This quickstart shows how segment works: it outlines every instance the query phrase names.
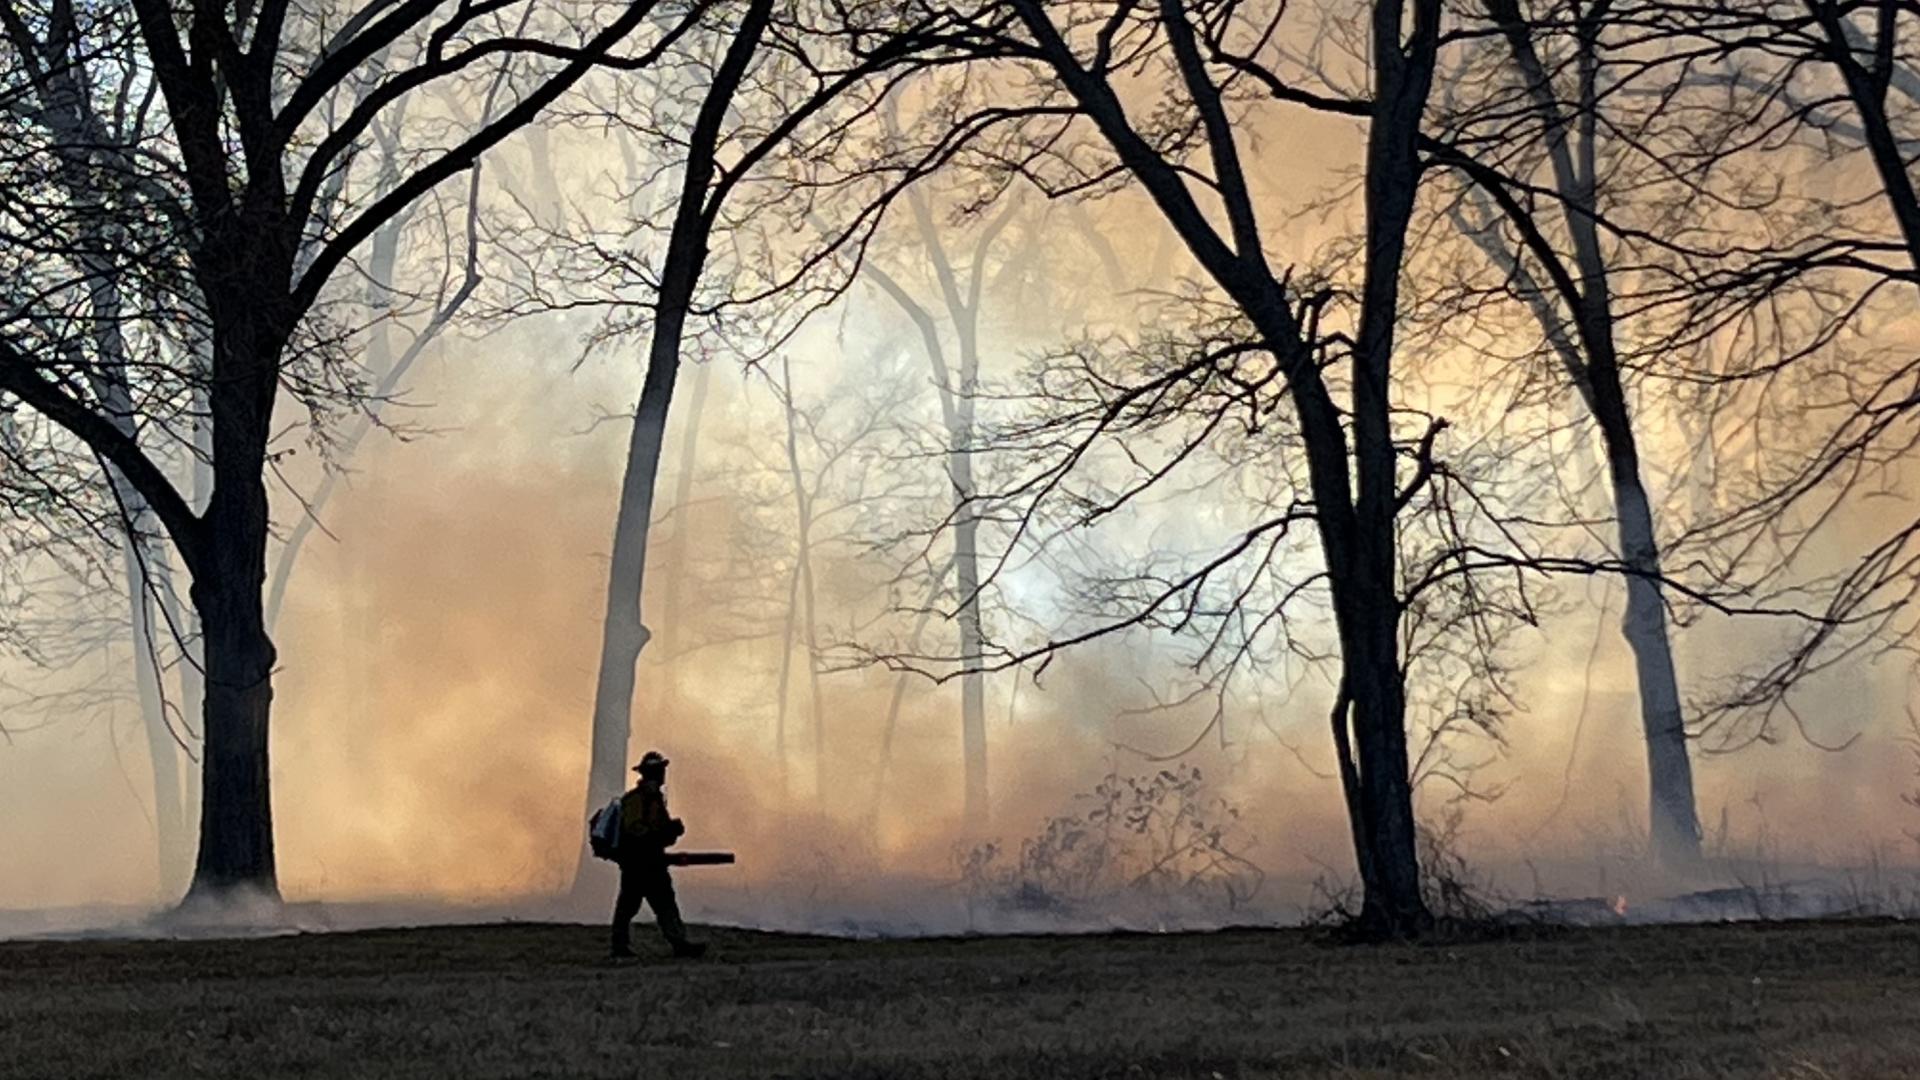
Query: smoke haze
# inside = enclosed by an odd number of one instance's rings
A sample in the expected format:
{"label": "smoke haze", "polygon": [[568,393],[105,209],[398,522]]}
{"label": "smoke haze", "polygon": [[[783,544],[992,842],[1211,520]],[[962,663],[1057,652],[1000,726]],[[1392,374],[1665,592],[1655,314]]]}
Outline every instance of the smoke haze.
{"label": "smoke haze", "polygon": [[[443,338],[416,369],[390,422],[427,428],[404,440],[377,434],[362,445],[299,563],[280,624],[272,753],[280,880],[289,901],[377,902],[525,910],[566,887],[576,859],[613,508],[642,350],[628,345],[575,367],[582,325],[545,317]],[[777,498],[783,421],[767,372],[716,356],[690,504],[669,506],[689,391],[677,399],[647,591],[649,625],[676,623],[677,656],[655,641],[643,657],[632,754],[657,746],[674,759],[669,792],[691,848],[736,850],[738,867],[685,873],[681,890],[690,913],[778,927],[935,930],[967,925],[955,853],[974,841],[962,830],[958,684],[910,680],[882,787],[879,750],[896,675],[874,667],[822,673],[826,789],[816,791],[805,655],[797,649],[784,764],[775,751],[775,679],[785,595],[792,515]],[[991,834],[1013,848],[1112,772],[1143,775],[1206,731],[1186,758],[1243,818],[1248,856],[1268,877],[1243,919],[1294,919],[1313,903],[1316,878],[1349,876],[1351,854],[1325,721],[1334,696],[1323,673],[1235,696],[1211,730],[1212,700],[1161,712],[1138,711],[1183,676],[1181,650],[1143,633],[1062,656],[1036,683],[1030,670],[988,678]],[[1521,712],[1504,731],[1504,747],[1484,738],[1462,749],[1492,801],[1463,803],[1457,847],[1511,890],[1576,896],[1687,889],[1711,882],[1622,882],[1645,827],[1645,758],[1630,658],[1617,631],[1623,590],[1608,580],[1562,583],[1570,602],[1519,648]],[[1912,865],[1920,816],[1900,798],[1916,787],[1905,664],[1859,662],[1816,686],[1808,734],[1848,748],[1831,754],[1798,737],[1697,759],[1701,816],[1716,851],[1774,867]],[[140,720],[124,641],[80,671],[50,675],[13,662],[8,681],[43,694],[65,682],[107,678],[113,698],[0,742],[0,910],[155,904],[159,896]],[[852,315],[821,315],[791,347],[800,398],[818,404],[843,380],[863,380],[875,351],[916,389],[905,418],[937,419],[932,384],[913,338],[869,287],[854,287]],[[850,540],[820,552],[822,627],[834,639],[856,637],[882,611],[887,572]],[[1771,628],[1713,618],[1675,631],[1682,684],[1775,644]],[[1068,329],[988,313],[990,374],[1010,375],[1025,353]],[[1160,241],[1120,201],[1099,211],[1125,265],[1146,270]],[[1267,146],[1275,160],[1302,161],[1301,146],[1349,129],[1320,120],[1295,143]],[[1042,576],[1020,577],[1021,600],[1065,609]],[[1176,543],[1176,523],[1142,521],[1137,542]],[[916,459],[921,490],[941,495],[938,462]],[[681,610],[662,610],[663,581],[682,572]],[[285,466],[301,486],[318,476],[310,453]],[[1305,164],[1269,172],[1280,191],[1308,177]],[[1450,792],[1429,784],[1422,810],[1440,819]],[[1112,918],[1153,924],[1159,913],[1127,909]],[[279,521],[296,520],[299,504],[281,496]]]}

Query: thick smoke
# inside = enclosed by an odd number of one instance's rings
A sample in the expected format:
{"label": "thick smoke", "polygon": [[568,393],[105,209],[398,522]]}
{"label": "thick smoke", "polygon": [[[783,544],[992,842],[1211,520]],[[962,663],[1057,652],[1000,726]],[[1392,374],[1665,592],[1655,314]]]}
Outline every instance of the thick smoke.
{"label": "thick smoke", "polygon": [[[280,626],[273,754],[281,884],[290,901],[330,905],[292,918],[309,927],[480,913],[586,913],[549,899],[567,888],[579,847],[589,716],[624,427],[591,419],[628,410],[638,385],[637,349],[572,370],[577,327],[535,320],[486,337],[451,338],[417,369],[405,418],[433,430],[414,439],[369,439],[301,561]],[[883,721],[896,676],[873,667],[822,674],[826,789],[816,791],[806,676],[797,674],[788,716],[790,760],[773,751],[778,622],[748,627],[689,586],[680,612],[658,610],[661,575],[673,571],[673,522],[654,543],[649,622],[678,619],[683,653],[645,655],[632,750],[661,747],[675,760],[670,791],[692,847],[736,850],[736,868],[688,872],[681,887],[692,913],[763,925],[877,932],[1041,925],[1164,925],[1164,912],[1131,905],[1058,917],[983,912],[964,902],[959,856],[985,839],[962,829],[958,684],[910,686],[884,785],[875,799]],[[1505,894],[1644,899],[1716,885],[1840,877],[1845,868],[1910,865],[1920,818],[1900,797],[1916,787],[1903,667],[1862,665],[1820,687],[1819,737],[1855,742],[1835,754],[1793,737],[1699,760],[1701,816],[1725,873],[1717,880],[1674,880],[1636,869],[1644,823],[1644,759],[1629,659],[1617,634],[1618,590],[1598,583],[1531,642],[1518,685],[1527,708],[1505,728],[1505,746],[1476,746],[1478,786],[1499,798],[1450,804],[1447,789],[1421,792],[1422,811],[1436,824],[1460,811],[1448,842]],[[0,918],[0,931],[125,920],[159,899],[137,708],[127,692],[0,744],[0,910],[88,909]],[[1058,660],[1036,684],[1029,670],[988,681],[993,836],[1012,849],[1109,774],[1149,774],[1204,730],[1213,705],[1142,714],[1147,685],[1179,676],[1180,655],[1163,641],[1135,638],[1096,645]],[[1331,689],[1311,676],[1290,692],[1234,702],[1184,759],[1245,822],[1245,856],[1267,875],[1255,904],[1214,919],[1295,920],[1351,871],[1327,731]],[[782,427],[763,374],[720,368],[702,426],[697,506],[676,509],[708,555],[744,541],[756,445],[773,462]],[[1707,623],[1677,632],[1681,673],[1769,643],[1756,631]],[[846,633],[873,612],[872,575],[823,573],[822,624]],[[811,390],[832,385],[847,357],[824,331],[801,338],[794,360]],[[123,649],[102,654],[85,678],[132,670]],[[1128,262],[1150,262],[1151,243],[1123,244]],[[288,471],[311,482],[314,463],[295,461]]]}

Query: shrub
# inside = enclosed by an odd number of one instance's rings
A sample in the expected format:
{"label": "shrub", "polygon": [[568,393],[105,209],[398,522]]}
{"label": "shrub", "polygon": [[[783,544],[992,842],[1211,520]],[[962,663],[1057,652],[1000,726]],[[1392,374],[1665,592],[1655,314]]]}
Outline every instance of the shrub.
{"label": "shrub", "polygon": [[1037,833],[1021,841],[1016,859],[1009,861],[999,840],[964,846],[955,853],[960,882],[970,904],[986,903],[1002,909],[1065,915],[1129,899],[1238,911],[1257,896],[1266,874],[1243,854],[1251,845],[1238,808],[1223,797],[1208,793],[1198,767],[1181,766],[1144,775],[1107,774],[1093,790],[1076,797],[1081,810],[1047,819]]}

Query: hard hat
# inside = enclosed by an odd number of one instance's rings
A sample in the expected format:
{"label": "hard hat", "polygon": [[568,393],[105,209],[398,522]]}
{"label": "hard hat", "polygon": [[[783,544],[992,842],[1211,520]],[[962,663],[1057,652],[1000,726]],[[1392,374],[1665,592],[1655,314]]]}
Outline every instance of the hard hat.
{"label": "hard hat", "polygon": [[632,771],[643,772],[653,768],[665,768],[670,762],[666,757],[657,751],[648,751],[637,764],[633,767]]}

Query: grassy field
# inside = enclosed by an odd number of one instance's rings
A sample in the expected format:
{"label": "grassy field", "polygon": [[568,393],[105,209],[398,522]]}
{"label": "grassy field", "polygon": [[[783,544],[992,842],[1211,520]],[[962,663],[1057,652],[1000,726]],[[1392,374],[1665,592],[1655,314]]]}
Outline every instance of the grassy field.
{"label": "grassy field", "polygon": [[958,1077],[1920,1077],[1920,924],[1798,924],[1557,930],[1491,943],[1334,947],[1300,931],[862,942],[714,930],[708,959],[672,962],[650,928],[638,927],[642,963],[608,965],[600,928],[563,925],[495,925],[218,941],[39,941],[0,943],[0,1077]]}

